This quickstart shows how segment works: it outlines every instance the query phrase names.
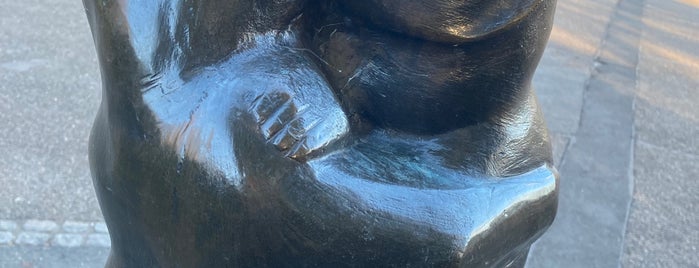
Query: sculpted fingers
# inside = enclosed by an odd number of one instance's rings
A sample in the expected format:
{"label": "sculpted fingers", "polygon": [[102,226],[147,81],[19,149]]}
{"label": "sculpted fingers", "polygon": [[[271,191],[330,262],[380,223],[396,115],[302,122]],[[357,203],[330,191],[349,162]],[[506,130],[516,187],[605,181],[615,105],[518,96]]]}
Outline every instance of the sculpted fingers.
{"label": "sculpted fingers", "polygon": [[292,119],[283,123],[282,129],[269,139],[269,141],[276,146],[279,150],[287,152],[290,148],[295,146],[301,139],[303,139],[307,131],[314,125],[320,121],[320,119],[315,117],[310,116],[302,111]]}
{"label": "sculpted fingers", "polygon": [[299,99],[295,99],[287,93],[277,91],[262,95],[255,99],[250,110],[258,125],[260,132],[265,139],[288,157],[299,159],[341,138],[349,129],[348,122],[344,113],[338,106],[328,105],[328,103],[302,104]]}
{"label": "sculpted fingers", "polygon": [[291,102],[289,94],[281,92],[272,92],[272,93],[259,96],[253,103],[251,110],[253,117],[260,125],[261,133],[268,139],[279,131],[287,120],[294,116],[295,108]]}
{"label": "sculpted fingers", "polygon": [[322,118],[316,121],[312,121],[305,130],[303,135],[297,140],[295,144],[286,155],[294,159],[303,157],[317,150],[327,146],[332,142],[341,138],[344,134],[348,132],[348,122],[342,110],[338,109],[334,109]]}

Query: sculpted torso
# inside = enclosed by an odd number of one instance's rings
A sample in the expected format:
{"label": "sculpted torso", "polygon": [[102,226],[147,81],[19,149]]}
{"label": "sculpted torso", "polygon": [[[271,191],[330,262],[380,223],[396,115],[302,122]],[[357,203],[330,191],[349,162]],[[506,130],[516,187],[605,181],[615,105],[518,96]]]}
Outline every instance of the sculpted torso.
{"label": "sculpted torso", "polygon": [[390,0],[331,1],[272,0],[268,1],[108,1],[84,0],[101,63],[104,98],[92,132],[90,154],[93,178],[113,242],[109,267],[204,267],[457,266],[497,267],[522,265],[529,246],[554,219],[556,186],[546,133],[529,83],[548,36],[554,2],[550,0],[448,1],[412,1]]}

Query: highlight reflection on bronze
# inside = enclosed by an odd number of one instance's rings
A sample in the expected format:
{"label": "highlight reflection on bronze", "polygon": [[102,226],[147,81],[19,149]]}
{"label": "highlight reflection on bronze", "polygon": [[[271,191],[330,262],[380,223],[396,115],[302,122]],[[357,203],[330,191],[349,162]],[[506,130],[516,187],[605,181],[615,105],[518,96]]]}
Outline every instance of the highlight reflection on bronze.
{"label": "highlight reflection on bronze", "polygon": [[90,140],[90,162],[96,190],[112,239],[112,252],[107,267],[326,267],[335,266],[384,267],[522,267],[529,248],[555,218],[557,185],[548,137],[530,83],[549,34],[555,0],[440,1],[359,0],[353,1],[273,0],[265,1],[183,0],[84,0],[101,66],[104,94]]}

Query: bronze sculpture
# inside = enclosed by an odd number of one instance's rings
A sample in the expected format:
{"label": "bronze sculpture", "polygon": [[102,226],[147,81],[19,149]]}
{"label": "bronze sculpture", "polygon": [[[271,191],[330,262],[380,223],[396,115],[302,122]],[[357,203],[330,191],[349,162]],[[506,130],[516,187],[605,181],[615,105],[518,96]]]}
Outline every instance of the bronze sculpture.
{"label": "bronze sculpture", "polygon": [[357,267],[515,267],[523,265],[530,245],[550,224],[555,216],[557,190],[548,137],[529,83],[549,35],[555,0],[441,1],[358,0],[354,1],[268,0],[134,1],[84,0],[100,61],[103,83],[103,100],[90,137],[90,162],[95,186],[112,239],[112,251],[107,267],[307,267],[346,266]]}

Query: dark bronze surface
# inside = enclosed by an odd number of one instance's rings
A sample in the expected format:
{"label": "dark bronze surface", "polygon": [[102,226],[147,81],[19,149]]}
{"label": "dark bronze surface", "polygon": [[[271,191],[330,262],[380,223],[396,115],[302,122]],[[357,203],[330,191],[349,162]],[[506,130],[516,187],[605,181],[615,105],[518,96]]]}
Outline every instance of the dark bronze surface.
{"label": "dark bronze surface", "polygon": [[91,133],[90,160],[94,183],[112,240],[112,252],[107,267],[518,267],[524,264],[529,247],[554,220],[557,202],[557,186],[547,134],[530,83],[550,31],[555,0],[356,0],[350,1],[254,0],[141,0],[84,0],[98,53],[103,81],[103,100]]}

